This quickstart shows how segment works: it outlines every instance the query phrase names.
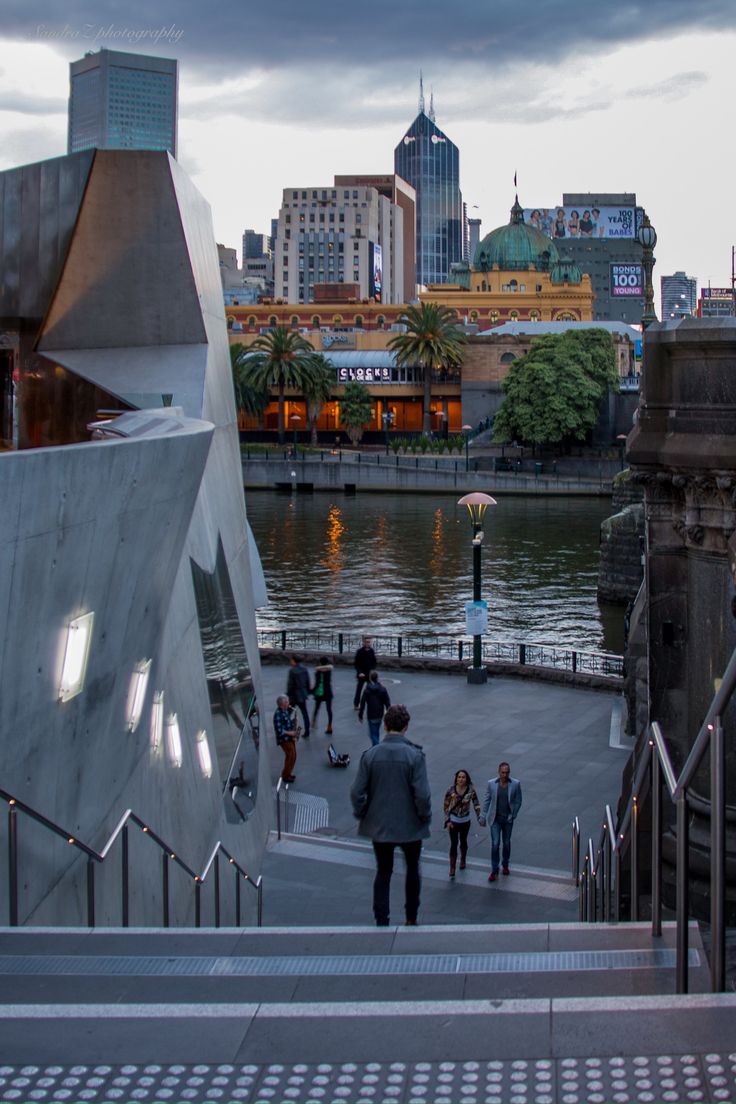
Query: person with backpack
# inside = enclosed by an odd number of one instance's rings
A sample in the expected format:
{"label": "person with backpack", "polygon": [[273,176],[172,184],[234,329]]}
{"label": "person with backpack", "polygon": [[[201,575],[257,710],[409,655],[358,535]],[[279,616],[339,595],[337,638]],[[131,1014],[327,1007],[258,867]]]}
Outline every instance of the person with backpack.
{"label": "person with backpack", "polygon": [[377,671],[372,669],[368,677],[368,681],[363,690],[360,702],[358,718],[362,722],[364,713],[367,715],[368,725],[371,742],[373,746],[379,744],[381,726],[385,712],[391,705],[390,697],[385,687],[380,683]]}
{"label": "person with backpack", "polygon": [[332,681],[333,666],[329,661],[329,656],[323,655],[315,669],[315,678],[313,688],[311,692],[314,699],[314,706],[312,716],[312,726],[316,725],[317,715],[322,704],[326,705],[327,720],[326,735],[331,735],[333,731],[332,726],[333,722],[332,703],[333,698]]}
{"label": "person with backpack", "polygon": [[310,683],[309,672],[302,662],[301,656],[295,654],[291,656],[286,691],[290,706],[298,708],[302,716],[304,724],[303,738],[308,739],[310,735],[310,720],[307,704],[310,691]]}

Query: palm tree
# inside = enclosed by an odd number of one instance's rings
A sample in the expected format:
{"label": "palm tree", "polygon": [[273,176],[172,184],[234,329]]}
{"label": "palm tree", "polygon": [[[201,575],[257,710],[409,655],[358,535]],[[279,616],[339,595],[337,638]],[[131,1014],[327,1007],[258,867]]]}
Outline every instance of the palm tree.
{"label": "palm tree", "polygon": [[367,386],[354,380],[345,385],[343,395],[340,401],[340,418],[347,431],[353,445],[357,446],[363,435],[364,428],[371,420],[373,416],[373,401]]}
{"label": "palm tree", "polygon": [[409,306],[397,321],[407,326],[407,331],[396,335],[388,344],[388,348],[395,352],[396,363],[401,366],[418,366],[422,369],[424,389],[423,412],[423,433],[431,434],[430,414],[432,377],[441,368],[460,368],[463,359],[462,346],[467,338],[457,325],[454,310],[439,304],[422,302],[417,306]]}
{"label": "palm tree", "polygon": [[251,384],[247,377],[247,359],[250,354],[249,348],[240,343],[232,343],[230,347],[230,352],[234,391],[237,409],[242,410],[247,414],[257,418],[260,426],[262,417],[270,401],[268,387],[258,389]]}
{"label": "palm tree", "polygon": [[313,378],[304,385],[304,395],[307,405],[307,419],[311,429],[311,445],[317,445],[317,421],[325,404],[329,399],[336,382],[336,375],[334,365],[321,353],[315,353],[311,358],[311,365],[314,373]]}
{"label": "palm tree", "polygon": [[260,336],[254,341],[243,358],[242,377],[254,390],[263,390],[275,386],[278,392],[278,433],[279,443],[284,443],[284,393],[286,387],[293,387],[303,392],[313,378],[314,372],[311,363],[314,352],[312,347],[301,334],[282,326],[277,326],[268,333]]}

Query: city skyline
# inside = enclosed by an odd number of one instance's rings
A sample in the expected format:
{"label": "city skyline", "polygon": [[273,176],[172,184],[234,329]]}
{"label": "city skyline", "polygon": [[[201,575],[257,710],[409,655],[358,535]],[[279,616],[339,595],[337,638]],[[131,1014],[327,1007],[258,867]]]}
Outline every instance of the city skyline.
{"label": "city skyline", "polygon": [[426,101],[433,90],[437,123],[460,149],[462,191],[470,216],[483,218],[482,234],[507,221],[516,188],[524,207],[555,206],[566,192],[635,192],[659,233],[654,279],[683,269],[701,285],[729,285],[731,249],[736,233],[728,184],[734,156],[722,138],[728,68],[736,46],[736,6],[717,0],[704,13],[681,1],[629,5],[623,19],[619,7],[552,0],[539,9],[500,5],[491,15],[478,0],[461,0],[448,23],[445,5],[408,0],[396,8],[378,0],[367,17],[328,0],[311,9],[283,0],[257,12],[227,4],[216,12],[166,1],[151,10],[131,7],[122,20],[109,4],[70,3],[61,20],[50,4],[36,4],[30,14],[14,0],[4,10],[0,96],[4,139],[0,170],[65,153],[70,62],[99,47],[177,58],[179,62],[179,160],[212,207],[217,240],[239,251],[246,226],[267,233],[296,164],[300,180],[322,186],[338,173],[391,173],[394,148],[417,113],[420,68],[424,75]]}

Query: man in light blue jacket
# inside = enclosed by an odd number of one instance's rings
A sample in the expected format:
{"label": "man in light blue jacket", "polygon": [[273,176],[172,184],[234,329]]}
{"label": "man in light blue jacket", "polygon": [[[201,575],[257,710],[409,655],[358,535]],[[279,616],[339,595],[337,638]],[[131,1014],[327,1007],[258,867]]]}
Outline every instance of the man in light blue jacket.
{"label": "man in light blue jacket", "polygon": [[492,882],[497,880],[499,869],[499,853],[502,840],[501,868],[504,875],[509,875],[510,844],[514,821],[520,810],[522,802],[522,795],[520,782],[510,776],[510,765],[506,762],[500,762],[498,770],[498,776],[488,781],[486,793],[481,812],[480,825],[490,824],[490,830],[492,869],[487,881]]}

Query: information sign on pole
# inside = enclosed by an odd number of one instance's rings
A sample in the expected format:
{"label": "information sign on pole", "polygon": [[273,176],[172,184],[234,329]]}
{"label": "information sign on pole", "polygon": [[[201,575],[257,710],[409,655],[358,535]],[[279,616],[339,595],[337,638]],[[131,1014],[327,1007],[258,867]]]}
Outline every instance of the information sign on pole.
{"label": "information sign on pole", "polygon": [[466,632],[468,636],[478,636],[483,634],[487,631],[488,623],[488,603],[482,600],[465,603]]}

